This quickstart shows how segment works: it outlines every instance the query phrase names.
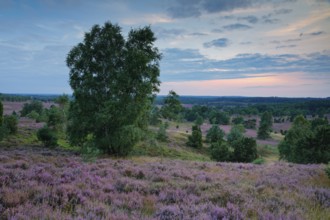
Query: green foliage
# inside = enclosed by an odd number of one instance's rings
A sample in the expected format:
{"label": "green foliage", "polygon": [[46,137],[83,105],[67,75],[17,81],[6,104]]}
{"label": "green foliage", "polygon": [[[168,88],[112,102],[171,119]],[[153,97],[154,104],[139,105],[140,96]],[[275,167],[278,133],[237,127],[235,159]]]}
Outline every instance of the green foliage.
{"label": "green foliage", "polygon": [[163,105],[161,110],[162,112],[162,116],[166,119],[173,120],[177,120],[180,118],[180,114],[183,110],[183,108],[180,101],[179,100],[179,95],[175,92],[172,89],[164,100],[164,105]]}
{"label": "green foliage", "polygon": [[218,125],[212,125],[212,126],[207,132],[206,136],[206,140],[208,143],[221,142],[222,142],[223,139],[225,135],[224,131],[220,129]]}
{"label": "green foliage", "polygon": [[37,119],[41,116],[34,110],[32,111],[28,114],[26,116],[29,118],[36,120],[39,120]]}
{"label": "green foliage", "polygon": [[202,133],[200,127],[197,125],[193,125],[192,128],[192,133],[189,137],[188,135],[188,139],[187,146],[189,146],[195,148],[201,148],[202,146]]}
{"label": "green foliage", "polygon": [[233,141],[231,145],[234,149],[233,155],[232,156],[232,160],[238,162],[250,162],[254,161],[257,157],[257,147],[256,140],[252,138],[244,137],[243,138]]}
{"label": "green foliage", "polygon": [[62,95],[56,98],[55,102],[58,103],[59,107],[61,108],[65,108],[69,103],[69,96],[65,94]]}
{"label": "green foliage", "polygon": [[265,163],[265,160],[262,158],[258,158],[254,160],[251,162],[254,164],[260,165]]}
{"label": "green foliage", "polygon": [[288,131],[283,141],[279,145],[280,158],[288,160],[289,162],[302,163],[327,163],[330,159],[330,124],[316,126],[314,130],[311,129],[311,123],[305,119],[302,115],[295,117],[292,127]]}
{"label": "green foliage", "polygon": [[6,133],[11,134],[16,134],[18,130],[18,120],[16,116],[12,115],[5,115],[3,121],[3,126],[6,131]]}
{"label": "green foliage", "polygon": [[59,129],[61,124],[64,123],[64,116],[58,107],[54,106],[52,106],[47,112],[48,117],[47,121],[47,125],[52,128],[57,130]]}
{"label": "green foliage", "polygon": [[244,127],[243,130],[241,126],[238,126],[236,125],[232,127],[228,135],[227,136],[227,140],[230,145],[235,141],[240,139],[244,137],[243,134]]}
{"label": "green foliage", "polygon": [[236,125],[241,124],[245,123],[244,122],[244,118],[242,116],[238,116],[238,117],[232,119],[232,123]]}
{"label": "green foliage", "polygon": [[202,117],[198,115],[195,121],[195,124],[200,126],[201,125],[202,125],[204,120],[203,117]]}
{"label": "green foliage", "polygon": [[153,106],[150,112],[149,119],[149,124],[152,125],[157,125],[161,123],[160,116],[160,112],[158,108],[159,107]]}
{"label": "green foliage", "polygon": [[96,147],[92,145],[95,143],[91,142],[88,142],[88,141],[83,144],[83,145],[80,152],[83,160],[85,162],[95,162],[97,158],[100,154],[101,153],[99,149]]}
{"label": "green foliage", "polygon": [[166,142],[168,139],[168,137],[166,133],[166,128],[164,124],[161,124],[157,133],[157,137],[156,135],[157,140],[164,142]]}
{"label": "green foliage", "polygon": [[0,128],[2,126],[3,122],[3,105],[0,99]]}
{"label": "green foliage", "polygon": [[210,113],[209,118],[209,120],[211,124],[229,125],[227,124],[229,124],[230,118],[226,112],[214,110]]}
{"label": "green foliage", "polygon": [[330,161],[326,167],[325,166],[325,171],[329,179],[330,179]]}
{"label": "green foliage", "polygon": [[245,120],[243,123],[244,127],[247,129],[255,129],[256,127],[256,119],[247,119],[249,120]]}
{"label": "green foliage", "polygon": [[43,108],[42,102],[40,101],[33,100],[31,103],[26,103],[24,104],[22,109],[21,111],[21,115],[22,117],[26,116],[33,111],[37,112],[40,116],[42,114]]}
{"label": "green foliage", "polygon": [[56,147],[57,145],[57,137],[54,131],[48,127],[47,126],[43,126],[45,127],[39,129],[37,132],[37,136],[38,140],[42,142],[43,143],[45,147]]}
{"label": "green foliage", "polygon": [[317,118],[311,121],[311,129],[314,131],[318,126],[327,125],[330,123],[328,122],[327,118]]}
{"label": "green foliage", "polygon": [[219,141],[221,142],[215,142],[211,144],[210,149],[210,154],[212,159],[218,161],[230,161],[231,157],[231,151],[230,153],[229,148],[227,144],[228,143],[223,142]]}
{"label": "green foliage", "polygon": [[260,139],[266,139],[270,137],[270,133],[272,129],[273,122],[273,118],[271,113],[266,111],[262,114],[259,128],[257,133],[257,137]]}
{"label": "green foliage", "polygon": [[84,41],[73,48],[69,53],[67,59],[67,65],[70,70],[70,82],[73,92],[73,100],[70,105],[69,112],[68,133],[71,144],[81,146],[86,140],[88,135],[92,136],[95,147],[111,154],[120,155],[126,155],[133,146],[138,140],[138,130],[146,128],[152,101],[154,97],[154,93],[158,91],[159,81],[159,63],[161,56],[157,48],[153,45],[156,39],[150,27],[146,27],[138,29],[133,29],[129,32],[127,40],[124,39],[119,26],[106,22],[102,28],[98,25],[93,26],[90,32],[85,34]]}

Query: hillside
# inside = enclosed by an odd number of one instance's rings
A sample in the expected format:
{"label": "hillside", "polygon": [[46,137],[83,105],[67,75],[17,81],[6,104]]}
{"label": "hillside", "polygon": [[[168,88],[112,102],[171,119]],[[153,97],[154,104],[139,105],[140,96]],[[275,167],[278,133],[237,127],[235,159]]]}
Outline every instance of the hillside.
{"label": "hillside", "polygon": [[35,147],[16,147],[7,149],[0,148],[0,207],[1,219],[156,219],[309,219],[326,219],[330,214],[330,197],[329,190],[330,182],[325,175],[322,165],[297,165],[285,163],[275,163],[264,165],[185,161],[143,157],[137,157],[130,159],[120,159],[106,158],[100,159],[93,163],[83,163],[81,158],[71,153],[61,150],[51,150]]}

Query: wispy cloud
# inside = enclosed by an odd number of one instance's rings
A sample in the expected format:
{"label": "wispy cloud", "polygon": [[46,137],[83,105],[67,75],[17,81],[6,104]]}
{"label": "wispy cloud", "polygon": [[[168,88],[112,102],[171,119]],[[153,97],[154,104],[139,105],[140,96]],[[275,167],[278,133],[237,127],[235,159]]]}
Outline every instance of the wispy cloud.
{"label": "wispy cloud", "polygon": [[223,26],[223,30],[224,29],[228,31],[239,30],[247,30],[252,28],[251,26],[243,24],[237,23],[236,24],[232,24]]}
{"label": "wispy cloud", "polygon": [[204,43],[203,45],[205,48],[216,47],[227,47],[229,44],[229,40],[226,38],[218,38],[220,39],[213,40],[209,42]]}

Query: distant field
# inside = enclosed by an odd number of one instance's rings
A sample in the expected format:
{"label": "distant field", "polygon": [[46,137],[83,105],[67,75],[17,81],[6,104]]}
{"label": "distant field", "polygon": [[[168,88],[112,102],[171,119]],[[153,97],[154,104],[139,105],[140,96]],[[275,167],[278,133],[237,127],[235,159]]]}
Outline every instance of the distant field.
{"label": "distant field", "polygon": [[[14,110],[17,114],[18,113],[22,110],[24,104],[28,102],[13,102],[3,101],[4,113],[5,115],[9,115],[13,113]],[[52,102],[42,102],[44,108],[50,108],[51,105],[57,105],[56,103]]]}

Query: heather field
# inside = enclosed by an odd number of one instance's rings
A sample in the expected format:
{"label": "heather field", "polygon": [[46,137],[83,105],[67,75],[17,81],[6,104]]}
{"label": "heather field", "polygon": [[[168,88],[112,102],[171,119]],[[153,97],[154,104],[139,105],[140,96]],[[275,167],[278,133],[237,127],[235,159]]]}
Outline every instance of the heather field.
{"label": "heather field", "polygon": [[260,165],[233,163],[199,162],[164,159],[156,157],[133,157],[126,159],[102,158],[97,160],[93,163],[86,163],[76,154],[62,150],[53,150],[36,147],[13,147],[0,149],[0,219],[329,219],[330,213],[330,181],[325,174],[323,165],[302,165],[279,162]]}

